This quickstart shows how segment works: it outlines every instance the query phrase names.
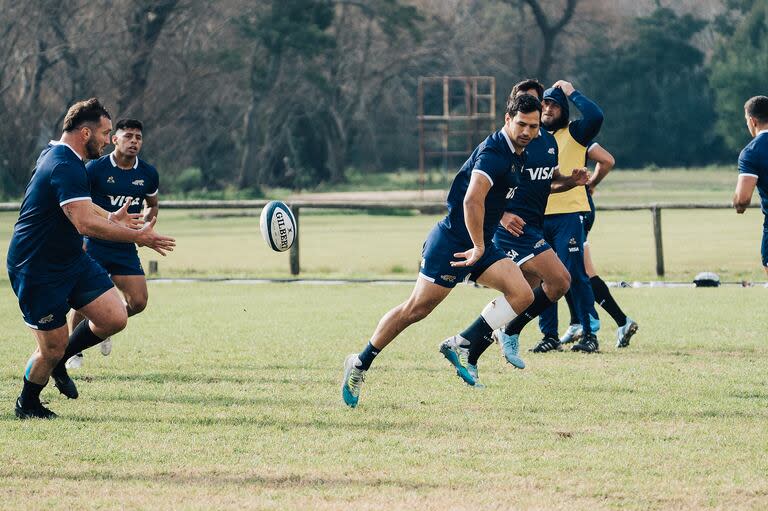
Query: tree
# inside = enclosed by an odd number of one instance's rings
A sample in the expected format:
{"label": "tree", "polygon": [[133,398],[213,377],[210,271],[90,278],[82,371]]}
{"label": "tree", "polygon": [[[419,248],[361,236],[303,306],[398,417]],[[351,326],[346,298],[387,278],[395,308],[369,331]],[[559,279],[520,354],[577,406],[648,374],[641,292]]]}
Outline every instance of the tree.
{"label": "tree", "polygon": [[762,1],[748,0],[730,0],[728,15],[718,18],[718,27],[723,39],[716,52],[711,64],[711,79],[715,94],[719,116],[716,129],[731,150],[737,151],[747,142],[749,135],[745,127],[743,106],[747,99],[753,96],[766,93],[765,86],[768,73],[768,4]]}
{"label": "tree", "polygon": [[691,44],[691,38],[705,26],[706,22],[689,15],[680,16],[670,9],[658,8],[650,16],[638,18],[633,22],[628,39],[617,47],[612,47],[607,41],[597,40],[588,55],[579,60],[579,66],[583,71],[579,82],[585,91],[598,102],[605,112],[606,118],[599,138],[623,166],[640,166],[650,164],[662,166],[686,166],[708,162],[722,157],[722,146],[714,128],[716,117],[713,105],[713,95],[706,76],[703,53]]}

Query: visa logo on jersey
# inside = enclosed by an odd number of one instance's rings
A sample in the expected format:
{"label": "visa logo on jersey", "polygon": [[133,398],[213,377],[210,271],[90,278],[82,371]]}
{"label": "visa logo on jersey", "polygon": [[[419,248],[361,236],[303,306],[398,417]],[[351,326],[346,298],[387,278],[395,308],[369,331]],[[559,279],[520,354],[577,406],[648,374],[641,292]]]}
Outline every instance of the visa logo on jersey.
{"label": "visa logo on jersey", "polygon": [[552,179],[553,173],[556,167],[538,167],[534,169],[532,168],[525,169],[529,172],[532,181],[541,180],[548,180]]}
{"label": "visa logo on jersey", "polygon": [[125,196],[121,195],[115,196],[108,195],[110,202],[112,206],[118,206],[122,207],[125,203],[129,203],[131,205],[140,205],[141,199],[138,197]]}

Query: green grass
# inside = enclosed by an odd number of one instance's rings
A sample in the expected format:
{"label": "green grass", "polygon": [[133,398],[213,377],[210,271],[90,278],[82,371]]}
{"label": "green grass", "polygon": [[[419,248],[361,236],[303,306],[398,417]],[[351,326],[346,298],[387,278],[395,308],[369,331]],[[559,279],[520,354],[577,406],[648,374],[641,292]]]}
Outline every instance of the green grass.
{"label": "green grass", "polygon": [[[488,388],[477,392],[461,384],[437,351],[437,342],[468,324],[495,292],[461,286],[427,319],[409,329],[377,359],[364,387],[358,410],[342,407],[338,387],[344,355],[360,349],[381,315],[408,295],[410,286],[167,284],[150,285],[150,307],[117,336],[111,357],[87,352],[85,367],[74,374],[82,397],[70,402],[48,387],[42,396],[61,417],[53,422],[16,421],[11,408],[20,386],[21,370],[34,344],[7,284],[1,285],[0,391],[0,495],[5,509],[351,509],[765,509],[768,505],[768,428],[768,409],[765,289],[619,289],[614,295],[641,327],[630,348],[618,352],[612,345],[613,325],[607,320],[601,333],[603,354],[583,355],[567,352],[525,357],[529,367],[519,372],[503,364],[495,347],[480,361],[481,375]],[[538,336],[533,324],[524,332],[523,347],[530,347]]]}

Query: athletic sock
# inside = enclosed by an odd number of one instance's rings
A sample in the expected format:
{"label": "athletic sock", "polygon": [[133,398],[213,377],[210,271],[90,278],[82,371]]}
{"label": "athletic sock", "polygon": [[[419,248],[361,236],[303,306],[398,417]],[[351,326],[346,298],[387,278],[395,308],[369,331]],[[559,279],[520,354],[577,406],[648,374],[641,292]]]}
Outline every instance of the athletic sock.
{"label": "athletic sock", "polygon": [[493,339],[490,337],[484,337],[484,338],[471,343],[469,349],[468,359],[468,363],[472,365],[477,365],[479,358],[493,343]]}
{"label": "athletic sock", "polygon": [[575,305],[573,301],[572,292],[568,292],[564,295],[569,309],[570,315],[570,325],[580,324],[580,320],[578,319],[578,315],[576,311]]}
{"label": "athletic sock", "polygon": [[547,308],[554,303],[549,299],[540,285],[533,290],[534,299],[530,306],[525,311],[519,315],[505,327],[505,333],[508,335],[520,334],[525,325],[538,316]]}
{"label": "athletic sock", "polygon": [[620,327],[626,324],[627,318],[612,296],[607,285],[605,283],[599,276],[593,276],[590,280],[596,302],[607,311]]}
{"label": "athletic sock", "polygon": [[481,341],[485,338],[490,338],[492,333],[492,329],[487,322],[481,315],[466,329],[459,334],[465,340],[469,341],[470,345]]}
{"label": "athletic sock", "polygon": [[56,374],[65,369],[65,362],[74,355],[98,344],[103,340],[94,334],[90,329],[88,320],[84,320],[75,328],[69,339],[69,341],[62,358],[54,369],[52,374]]}
{"label": "athletic sock", "polygon": [[31,405],[40,403],[39,396],[41,392],[46,385],[41,385],[30,381],[25,377],[23,377],[23,388],[19,398],[22,407],[26,407]]}
{"label": "athletic sock", "polygon": [[363,350],[358,356],[360,363],[355,366],[362,370],[368,370],[374,359],[380,352],[382,351],[376,348],[369,342]]}

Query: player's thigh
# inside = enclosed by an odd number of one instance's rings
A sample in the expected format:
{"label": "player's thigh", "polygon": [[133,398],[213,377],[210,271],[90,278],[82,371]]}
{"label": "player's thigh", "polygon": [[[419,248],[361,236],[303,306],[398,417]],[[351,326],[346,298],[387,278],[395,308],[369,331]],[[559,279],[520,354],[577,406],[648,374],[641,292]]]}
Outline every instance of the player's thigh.
{"label": "player's thigh", "polygon": [[67,325],[50,330],[43,330],[31,328],[36,340],[39,351],[46,357],[51,357],[60,358],[63,354],[68,343],[69,335],[69,331]]}
{"label": "player's thigh", "polygon": [[531,289],[517,264],[510,258],[504,257],[503,259],[499,259],[482,272],[476,280],[480,284],[497,290],[509,296],[518,295],[523,295],[532,294]]}
{"label": "player's thigh", "polygon": [[437,284],[420,275],[417,279],[411,294],[405,304],[407,310],[417,316],[422,317],[426,316],[449,295],[453,287],[448,287]]}
{"label": "player's thigh", "polygon": [[523,271],[534,275],[545,282],[559,281],[564,279],[569,280],[569,275],[567,270],[553,249],[548,249],[525,262],[522,266]]}
{"label": "player's thigh", "polygon": [[141,303],[146,304],[148,297],[148,292],[146,279],[144,275],[117,275],[113,274],[111,278],[116,287],[126,296],[126,300],[131,304]]}
{"label": "player's thigh", "polygon": [[93,324],[103,328],[110,328],[117,327],[122,328],[127,320],[127,312],[123,301],[116,288],[112,288],[104,292],[86,305],[77,310],[93,323]]}

